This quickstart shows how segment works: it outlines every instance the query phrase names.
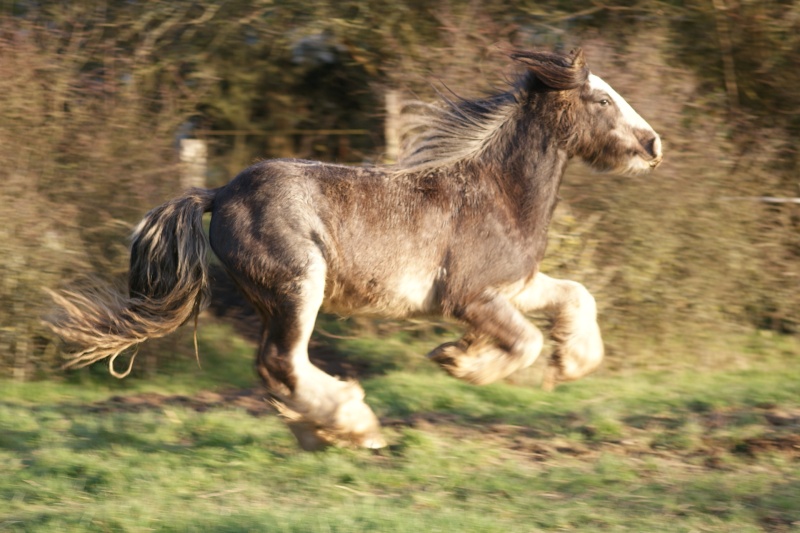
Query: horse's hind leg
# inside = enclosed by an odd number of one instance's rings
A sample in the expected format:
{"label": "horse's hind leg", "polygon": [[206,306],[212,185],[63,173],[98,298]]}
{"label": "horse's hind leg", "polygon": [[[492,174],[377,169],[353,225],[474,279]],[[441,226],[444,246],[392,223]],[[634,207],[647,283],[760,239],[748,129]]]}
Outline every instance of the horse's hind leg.
{"label": "horse's hind leg", "polygon": [[316,264],[312,262],[302,279],[295,279],[270,291],[270,302],[262,301],[252,290],[248,291],[250,299],[268,319],[256,362],[257,370],[274,398],[301,446],[306,449],[318,449],[328,444],[349,443],[371,448],[385,447],[376,416],[364,402],[364,390],[355,382],[338,380],[324,372],[310,362],[308,356],[308,345],[324,295],[325,275],[324,264],[320,258]]}
{"label": "horse's hind leg", "polygon": [[436,362],[451,375],[474,384],[487,384],[503,378],[520,369],[530,366],[539,357],[543,344],[543,337],[540,331],[531,323],[501,295],[487,293],[465,304],[458,311],[457,316],[468,323],[470,329],[458,342],[446,343],[433,350],[428,357]]}
{"label": "horse's hind leg", "polygon": [[600,364],[604,356],[604,347],[597,319],[596,303],[593,297],[583,285],[574,281],[560,280],[538,273],[527,287],[513,299],[513,303],[524,312],[540,311],[549,314],[554,320],[551,336],[556,343],[556,349],[552,355],[543,385],[547,389],[551,389],[559,382],[576,380],[596,369]]}

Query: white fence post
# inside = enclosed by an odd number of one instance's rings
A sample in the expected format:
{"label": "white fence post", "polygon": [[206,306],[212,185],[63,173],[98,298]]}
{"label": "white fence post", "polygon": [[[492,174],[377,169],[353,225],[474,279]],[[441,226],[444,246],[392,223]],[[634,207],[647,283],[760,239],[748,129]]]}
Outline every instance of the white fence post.
{"label": "white fence post", "polygon": [[401,105],[399,91],[393,90],[388,90],[385,95],[385,106],[386,110],[385,129],[385,158],[387,162],[396,162],[400,152],[400,135],[399,126]]}
{"label": "white fence post", "polygon": [[181,179],[180,183],[183,189],[195,187],[206,187],[207,162],[208,152],[206,141],[197,139],[180,139],[180,160],[182,164]]}

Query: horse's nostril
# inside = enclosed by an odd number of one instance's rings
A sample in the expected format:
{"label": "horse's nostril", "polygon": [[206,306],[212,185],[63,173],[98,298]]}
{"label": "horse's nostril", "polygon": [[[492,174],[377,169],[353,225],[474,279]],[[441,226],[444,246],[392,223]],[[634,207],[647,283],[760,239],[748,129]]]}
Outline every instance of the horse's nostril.
{"label": "horse's nostril", "polygon": [[639,141],[644,152],[652,159],[656,159],[661,157],[661,144],[659,136],[651,132],[649,132],[639,137]]}
{"label": "horse's nostril", "polygon": [[647,153],[649,155],[654,158],[658,156],[657,155],[655,148],[657,138],[654,135],[653,137],[647,138],[641,142],[643,147]]}

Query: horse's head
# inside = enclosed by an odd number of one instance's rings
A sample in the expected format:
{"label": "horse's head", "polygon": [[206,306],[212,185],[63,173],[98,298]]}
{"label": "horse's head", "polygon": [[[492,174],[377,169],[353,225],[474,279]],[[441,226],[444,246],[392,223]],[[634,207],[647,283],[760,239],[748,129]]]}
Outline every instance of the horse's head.
{"label": "horse's head", "polygon": [[631,174],[647,172],[657,167],[662,161],[661,139],[653,129],[620,95],[603,80],[590,72],[586,65],[583,52],[579,49],[566,56],[558,54],[519,52],[511,56],[528,66],[527,86],[530,96],[546,94],[547,105],[560,106],[558,127],[563,136],[564,145],[570,156],[578,156],[595,170]]}

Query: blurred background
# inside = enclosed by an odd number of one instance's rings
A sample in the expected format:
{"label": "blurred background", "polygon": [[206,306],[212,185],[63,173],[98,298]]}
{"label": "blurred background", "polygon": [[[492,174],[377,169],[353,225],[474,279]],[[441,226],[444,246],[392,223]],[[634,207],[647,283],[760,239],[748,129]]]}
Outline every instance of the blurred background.
{"label": "blurred background", "polygon": [[[435,88],[444,86],[467,98],[502,89],[514,70],[504,51],[512,47],[565,50],[582,45],[592,69],[617,89],[664,138],[665,163],[651,176],[632,178],[593,174],[575,162],[564,181],[544,272],[583,282],[598,299],[611,369],[641,365],[712,365],[729,350],[729,336],[758,331],[763,335],[800,334],[800,50],[800,2],[780,0],[496,0],[492,2],[232,0],[223,3],[181,0],[49,2],[2,0],[0,12],[0,375],[22,381],[59,375],[58,345],[39,321],[50,305],[43,288],[61,288],[95,274],[112,282],[125,277],[129,233],[145,212],[191,185],[220,186],[257,159],[289,156],[357,164],[390,162],[394,148],[393,116],[398,98],[435,99]],[[146,347],[141,372],[154,373],[168,357],[193,357],[189,333]],[[336,335],[390,335],[410,325],[364,320],[335,322]],[[214,307],[200,322],[218,320],[240,304],[221,279]]]}

